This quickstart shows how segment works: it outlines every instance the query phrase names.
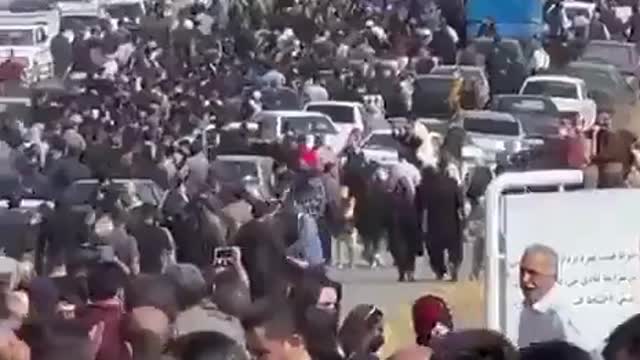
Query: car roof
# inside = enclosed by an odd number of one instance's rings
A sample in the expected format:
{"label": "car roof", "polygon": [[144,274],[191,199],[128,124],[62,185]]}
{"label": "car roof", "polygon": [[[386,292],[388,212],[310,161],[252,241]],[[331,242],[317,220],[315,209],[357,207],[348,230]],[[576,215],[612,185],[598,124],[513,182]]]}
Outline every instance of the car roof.
{"label": "car roof", "polygon": [[552,101],[551,97],[542,95],[534,95],[522,94],[524,95],[516,94],[498,94],[493,96],[494,99],[533,99],[546,100],[552,102]]}
{"label": "car roof", "polygon": [[317,116],[321,117],[330,118],[328,116],[322,113],[318,112],[307,111],[297,110],[267,110],[265,111],[261,111],[254,116],[266,115],[274,117],[300,117]]}
{"label": "car roof", "polygon": [[456,80],[458,77],[456,75],[450,74],[427,74],[423,75],[420,75],[415,78],[415,80],[435,79],[452,80]]}
{"label": "car roof", "polygon": [[564,1],[563,3],[564,7],[568,7],[584,9],[595,9],[596,5],[597,4],[592,3],[588,3],[581,1]]}
{"label": "car roof", "polygon": [[[110,179],[108,180],[112,183],[118,184],[135,183],[151,183],[155,184],[154,180],[142,178],[116,178],[114,179]],[[91,179],[80,179],[73,182],[72,184],[96,184],[98,183],[98,179],[94,178],[89,178]]]}
{"label": "car roof", "polygon": [[[53,202],[45,199],[25,198],[21,200],[19,208],[25,209],[32,208],[37,208],[42,205],[46,205],[50,207],[54,206]],[[0,208],[8,208],[9,200],[0,199]]]}
{"label": "car roof", "polygon": [[370,136],[373,135],[379,134],[380,135],[389,135],[393,134],[393,129],[390,127],[386,128],[381,128],[375,129],[370,132]]}
{"label": "car roof", "polygon": [[[465,72],[463,71],[473,71],[484,72],[484,68],[480,66],[464,65],[438,65],[431,71],[435,71],[439,69],[450,70],[454,70],[452,71],[458,70]],[[438,74],[432,74],[435,75],[440,75]]]}
{"label": "car roof", "polygon": [[590,40],[587,44],[586,46],[593,45],[615,46],[624,47],[634,48],[635,44],[617,41],[615,40]]}
{"label": "car roof", "polygon": [[273,162],[272,158],[268,156],[251,155],[231,154],[227,154],[223,155],[218,155],[214,161],[223,161],[228,160],[226,161],[248,162]]}
{"label": "car roof", "polygon": [[[482,37],[478,37],[474,39],[473,38],[473,42],[493,42],[494,40],[494,38],[492,37],[488,37],[484,36]],[[509,37],[505,38],[501,38],[500,42],[518,43],[519,45],[519,40],[514,38],[510,38]]]}
{"label": "car roof", "polygon": [[577,77],[573,77],[565,75],[535,75],[527,78],[525,82],[551,81],[561,82],[565,82],[575,84],[580,84],[585,82]]}
{"label": "car roof", "polygon": [[363,104],[359,102],[341,101],[312,101],[305,104],[305,107],[310,106],[316,105],[319,106],[347,106],[351,107],[362,106]]}
{"label": "car roof", "polygon": [[436,118],[432,118],[420,117],[415,120],[424,124],[440,124],[448,122],[448,120],[444,120]]}
{"label": "car roof", "polygon": [[[566,66],[569,67],[575,67],[582,68],[605,70],[611,70],[616,68],[614,65],[606,63],[599,63],[588,61],[573,61]],[[562,70],[561,68],[558,70]]]}
{"label": "car roof", "polygon": [[[31,22],[23,23],[16,21],[16,22],[0,24],[0,30],[30,30],[38,28],[45,26],[45,24],[39,24]],[[4,19],[1,20],[4,21]]]}
{"label": "car roof", "polygon": [[109,6],[127,5],[136,4],[141,4],[144,2],[141,0],[108,0],[104,2],[104,5]]}
{"label": "car roof", "polygon": [[13,105],[20,104],[24,105],[31,106],[32,103],[31,98],[27,97],[16,97],[4,96],[0,96],[0,106],[5,105]]}
{"label": "car roof", "polygon": [[496,120],[517,122],[517,119],[512,115],[508,113],[492,111],[488,110],[467,110],[462,112],[462,118],[488,119],[492,119]]}

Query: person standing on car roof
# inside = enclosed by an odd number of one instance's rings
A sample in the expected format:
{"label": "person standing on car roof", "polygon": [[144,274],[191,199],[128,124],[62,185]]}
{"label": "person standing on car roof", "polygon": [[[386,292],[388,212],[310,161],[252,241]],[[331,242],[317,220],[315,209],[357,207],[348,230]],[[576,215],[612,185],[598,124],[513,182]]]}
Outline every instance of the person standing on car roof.
{"label": "person standing on car roof", "polygon": [[624,26],[625,31],[629,30],[628,31],[628,38],[629,42],[638,43],[640,42],[640,10],[639,5],[635,4],[637,5],[632,6],[632,14],[627,21]]}
{"label": "person standing on car roof", "polygon": [[547,0],[543,8],[543,14],[545,21],[549,27],[549,37],[554,39],[565,40],[568,35],[569,28],[571,27],[571,23],[567,15],[563,2],[565,0]]}
{"label": "person standing on car roof", "polygon": [[64,78],[70,69],[73,62],[73,53],[71,44],[73,43],[74,37],[73,31],[70,29],[62,29],[59,33],[51,39],[50,51],[53,58],[54,68],[54,75],[59,78]]}
{"label": "person standing on car roof", "polygon": [[590,22],[588,32],[588,38],[591,40],[611,40],[611,34],[607,26],[601,19],[601,11],[600,7],[596,7],[594,14]]}
{"label": "person standing on car roof", "polygon": [[433,34],[433,39],[430,44],[430,48],[442,59],[442,63],[446,65],[455,64],[456,59],[458,36],[455,32],[446,22],[443,17]]}

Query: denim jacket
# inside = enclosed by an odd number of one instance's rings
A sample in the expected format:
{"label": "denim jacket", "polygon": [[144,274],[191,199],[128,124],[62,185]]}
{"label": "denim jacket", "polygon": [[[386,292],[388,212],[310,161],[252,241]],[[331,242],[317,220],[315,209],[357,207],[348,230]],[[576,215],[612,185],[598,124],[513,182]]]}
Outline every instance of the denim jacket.
{"label": "denim jacket", "polygon": [[287,253],[288,255],[308,262],[310,266],[323,264],[325,259],[324,258],[317,224],[314,218],[310,215],[303,212],[297,214],[298,228],[298,240],[287,249]]}

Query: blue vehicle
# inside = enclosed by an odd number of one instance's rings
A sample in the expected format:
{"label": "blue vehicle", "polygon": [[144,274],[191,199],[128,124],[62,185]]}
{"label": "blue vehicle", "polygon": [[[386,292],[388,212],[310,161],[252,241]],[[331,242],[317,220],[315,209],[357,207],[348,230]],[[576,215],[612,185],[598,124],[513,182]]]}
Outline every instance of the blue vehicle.
{"label": "blue vehicle", "polygon": [[504,38],[513,38],[521,40],[526,40],[530,39],[535,35],[539,36],[543,33],[544,27],[543,10],[544,0],[468,0],[466,5],[467,21],[467,35],[469,39],[476,37],[483,21],[490,17],[496,22],[497,32]]}

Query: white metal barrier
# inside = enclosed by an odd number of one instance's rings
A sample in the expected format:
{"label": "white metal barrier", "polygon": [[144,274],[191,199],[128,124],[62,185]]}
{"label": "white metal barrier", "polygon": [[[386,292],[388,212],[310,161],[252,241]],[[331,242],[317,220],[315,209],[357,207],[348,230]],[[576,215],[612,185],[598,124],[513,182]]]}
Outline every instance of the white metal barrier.
{"label": "white metal barrier", "polygon": [[494,179],[489,185],[486,192],[486,234],[485,263],[486,267],[485,276],[486,325],[489,329],[502,331],[501,304],[498,292],[491,288],[490,284],[500,284],[500,264],[506,260],[504,250],[500,249],[501,223],[502,217],[501,200],[504,192],[510,190],[532,186],[557,186],[581,184],[583,180],[583,172],[578,170],[549,170],[547,171],[540,171],[505,173]]}

